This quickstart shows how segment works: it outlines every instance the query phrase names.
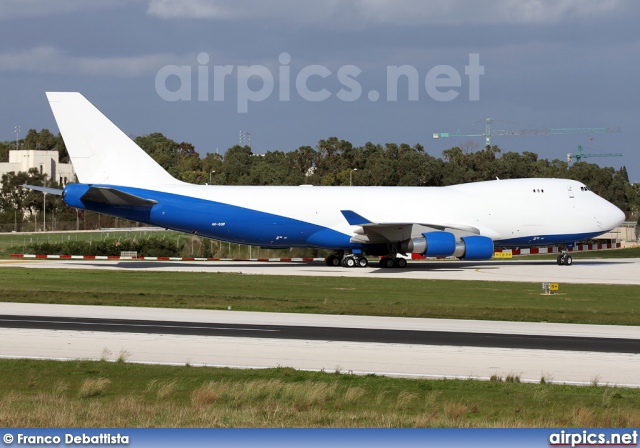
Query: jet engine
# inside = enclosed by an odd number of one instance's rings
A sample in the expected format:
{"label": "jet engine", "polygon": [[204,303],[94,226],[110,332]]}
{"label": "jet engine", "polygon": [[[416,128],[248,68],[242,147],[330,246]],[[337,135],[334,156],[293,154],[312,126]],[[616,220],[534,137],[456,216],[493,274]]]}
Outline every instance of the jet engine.
{"label": "jet engine", "polygon": [[460,241],[456,241],[455,235],[449,232],[438,231],[423,233],[421,237],[414,237],[401,243],[401,252],[416,253],[431,257],[453,256],[461,259],[484,260],[490,259],[493,255],[494,251],[493,241],[489,237],[475,235],[463,236]]}

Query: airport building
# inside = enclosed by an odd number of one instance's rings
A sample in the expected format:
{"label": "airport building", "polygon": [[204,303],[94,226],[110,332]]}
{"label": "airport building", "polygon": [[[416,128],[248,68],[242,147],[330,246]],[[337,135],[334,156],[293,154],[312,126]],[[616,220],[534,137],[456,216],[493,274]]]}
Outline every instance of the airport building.
{"label": "airport building", "polygon": [[9,163],[0,163],[0,176],[10,172],[26,172],[33,168],[38,169],[41,174],[46,174],[48,179],[56,181],[62,186],[75,181],[75,173],[73,169],[72,164],[59,162],[59,153],[55,150],[41,150],[20,149],[18,150],[9,150]]}
{"label": "airport building", "polygon": [[616,228],[598,237],[597,240],[607,240],[618,243],[622,243],[622,247],[636,247],[640,242],[640,228],[638,228],[638,223],[634,219],[629,221],[625,221]]}

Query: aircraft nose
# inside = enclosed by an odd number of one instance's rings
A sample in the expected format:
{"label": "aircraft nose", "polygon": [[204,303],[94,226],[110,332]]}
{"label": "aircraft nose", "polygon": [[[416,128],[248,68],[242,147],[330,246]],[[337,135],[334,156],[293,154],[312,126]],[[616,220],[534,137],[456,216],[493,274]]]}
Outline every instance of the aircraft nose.
{"label": "aircraft nose", "polygon": [[621,223],[625,221],[626,217],[625,213],[616,206],[606,201],[606,205],[602,209],[600,216],[598,217],[603,226],[603,230],[610,230],[614,229],[620,225]]}

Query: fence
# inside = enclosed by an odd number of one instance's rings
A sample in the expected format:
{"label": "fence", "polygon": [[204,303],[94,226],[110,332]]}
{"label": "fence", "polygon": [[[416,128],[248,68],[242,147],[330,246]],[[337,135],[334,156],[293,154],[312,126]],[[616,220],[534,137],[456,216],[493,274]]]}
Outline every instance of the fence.
{"label": "fence", "polygon": [[193,235],[152,227],[117,228],[112,228],[95,231],[82,231],[60,232],[8,233],[0,234],[0,254],[19,253],[26,253],[29,245],[47,243],[62,243],[68,241],[83,241],[88,242],[109,241],[115,244],[127,240],[135,239],[139,240],[155,237],[169,241],[177,247],[182,257],[251,258],[274,258],[325,257],[332,252],[328,250],[305,248],[281,249],[267,249],[255,246],[251,246],[208,239]]}

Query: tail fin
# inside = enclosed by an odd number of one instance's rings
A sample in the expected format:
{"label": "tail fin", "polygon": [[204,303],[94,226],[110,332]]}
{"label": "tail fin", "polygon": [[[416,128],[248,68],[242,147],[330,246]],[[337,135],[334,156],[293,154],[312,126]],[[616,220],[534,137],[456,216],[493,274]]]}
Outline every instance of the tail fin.
{"label": "tail fin", "polygon": [[168,173],[143,150],[137,145],[83,96],[75,92],[58,92],[46,94],[68,151],[79,182],[94,184],[106,184],[124,186],[145,186],[182,183]]}

